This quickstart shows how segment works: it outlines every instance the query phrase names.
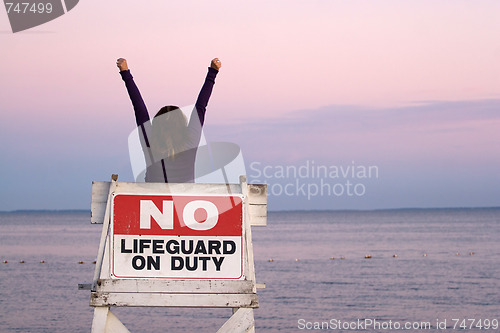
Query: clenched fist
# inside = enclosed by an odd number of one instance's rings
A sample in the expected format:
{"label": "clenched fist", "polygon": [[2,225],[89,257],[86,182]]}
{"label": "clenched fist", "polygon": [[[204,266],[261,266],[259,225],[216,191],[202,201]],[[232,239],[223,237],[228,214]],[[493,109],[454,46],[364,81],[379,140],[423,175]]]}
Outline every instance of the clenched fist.
{"label": "clenched fist", "polygon": [[126,59],[122,58],[118,58],[116,63],[117,67],[121,70],[119,71],[124,71],[128,70],[128,67]]}
{"label": "clenched fist", "polygon": [[210,67],[215,69],[218,70],[220,69],[221,65],[221,63],[219,59],[218,58],[214,58],[211,62],[211,66]]}

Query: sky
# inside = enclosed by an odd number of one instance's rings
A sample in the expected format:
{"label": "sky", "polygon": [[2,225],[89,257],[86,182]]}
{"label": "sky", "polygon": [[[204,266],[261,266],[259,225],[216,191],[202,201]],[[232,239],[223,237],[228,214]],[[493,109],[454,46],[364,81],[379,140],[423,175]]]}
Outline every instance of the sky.
{"label": "sky", "polygon": [[212,57],[220,57],[222,64],[208,108],[205,129],[206,140],[230,142],[240,145],[249,182],[268,184],[269,210],[362,209],[499,206],[500,190],[500,20],[500,2],[448,0],[432,1],[288,0],[240,2],[230,1],[81,1],[68,13],[48,23],[13,34],[5,10],[0,9],[0,210],[37,209],[89,209],[92,181],[106,181],[116,172],[120,181],[133,181],[127,144],[128,135],[134,130],[133,110],[115,64],[117,57],[125,57],[151,113],[166,105],[193,105]]}

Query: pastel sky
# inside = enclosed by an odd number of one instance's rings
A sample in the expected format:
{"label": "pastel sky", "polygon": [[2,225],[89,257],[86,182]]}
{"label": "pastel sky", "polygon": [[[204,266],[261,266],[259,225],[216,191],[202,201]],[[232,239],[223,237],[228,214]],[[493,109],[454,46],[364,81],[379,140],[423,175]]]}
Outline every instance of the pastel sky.
{"label": "pastel sky", "polygon": [[[208,109],[205,130],[207,140],[235,142],[241,147],[250,181],[267,182],[271,190],[268,209],[372,209],[414,207],[452,207],[499,206],[500,190],[500,3],[496,0],[472,1],[452,0],[428,1],[417,0],[343,1],[328,0],[224,1],[80,1],[72,11],[46,24],[13,35],[5,10],[0,9],[0,182],[0,210],[33,209],[89,209],[92,180],[108,180],[112,173],[118,173],[120,181],[133,181],[126,140],[135,125],[131,104],[114,62],[118,57],[125,57],[151,113],[167,104],[188,105],[194,103],[211,58],[219,57],[223,62]],[[314,165],[334,168],[377,166],[378,176],[369,178],[280,177],[275,171]],[[365,192],[361,195],[314,194],[312,184],[341,188],[349,180]],[[309,186],[309,195],[303,193],[299,186]],[[278,193],[288,185],[288,194]]]}

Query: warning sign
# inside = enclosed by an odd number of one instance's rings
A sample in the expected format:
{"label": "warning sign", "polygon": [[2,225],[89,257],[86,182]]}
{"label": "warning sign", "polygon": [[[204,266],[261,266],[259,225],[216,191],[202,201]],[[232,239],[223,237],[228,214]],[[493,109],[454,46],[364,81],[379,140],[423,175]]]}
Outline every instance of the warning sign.
{"label": "warning sign", "polygon": [[243,279],[243,201],[241,196],[204,196],[116,194],[113,199],[112,234],[112,273],[114,278],[164,278],[187,279]]}

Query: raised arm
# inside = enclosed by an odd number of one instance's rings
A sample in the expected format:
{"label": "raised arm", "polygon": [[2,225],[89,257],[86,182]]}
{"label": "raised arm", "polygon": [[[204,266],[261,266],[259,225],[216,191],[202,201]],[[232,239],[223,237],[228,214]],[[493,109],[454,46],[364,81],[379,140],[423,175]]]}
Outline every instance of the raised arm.
{"label": "raised arm", "polygon": [[215,83],[215,79],[221,66],[221,62],[218,58],[214,58],[211,62],[205,81],[198,96],[195,106],[196,108],[200,123],[203,127],[206,109],[212,92],[213,86]]}
{"label": "raised arm", "polygon": [[140,93],[138,88],[135,83],[128,67],[126,59],[120,57],[117,61],[117,66],[120,70],[120,74],[122,78],[125,83],[128,93],[133,105],[136,119],[136,124],[139,126],[150,120],[150,118],[145,104]]}

